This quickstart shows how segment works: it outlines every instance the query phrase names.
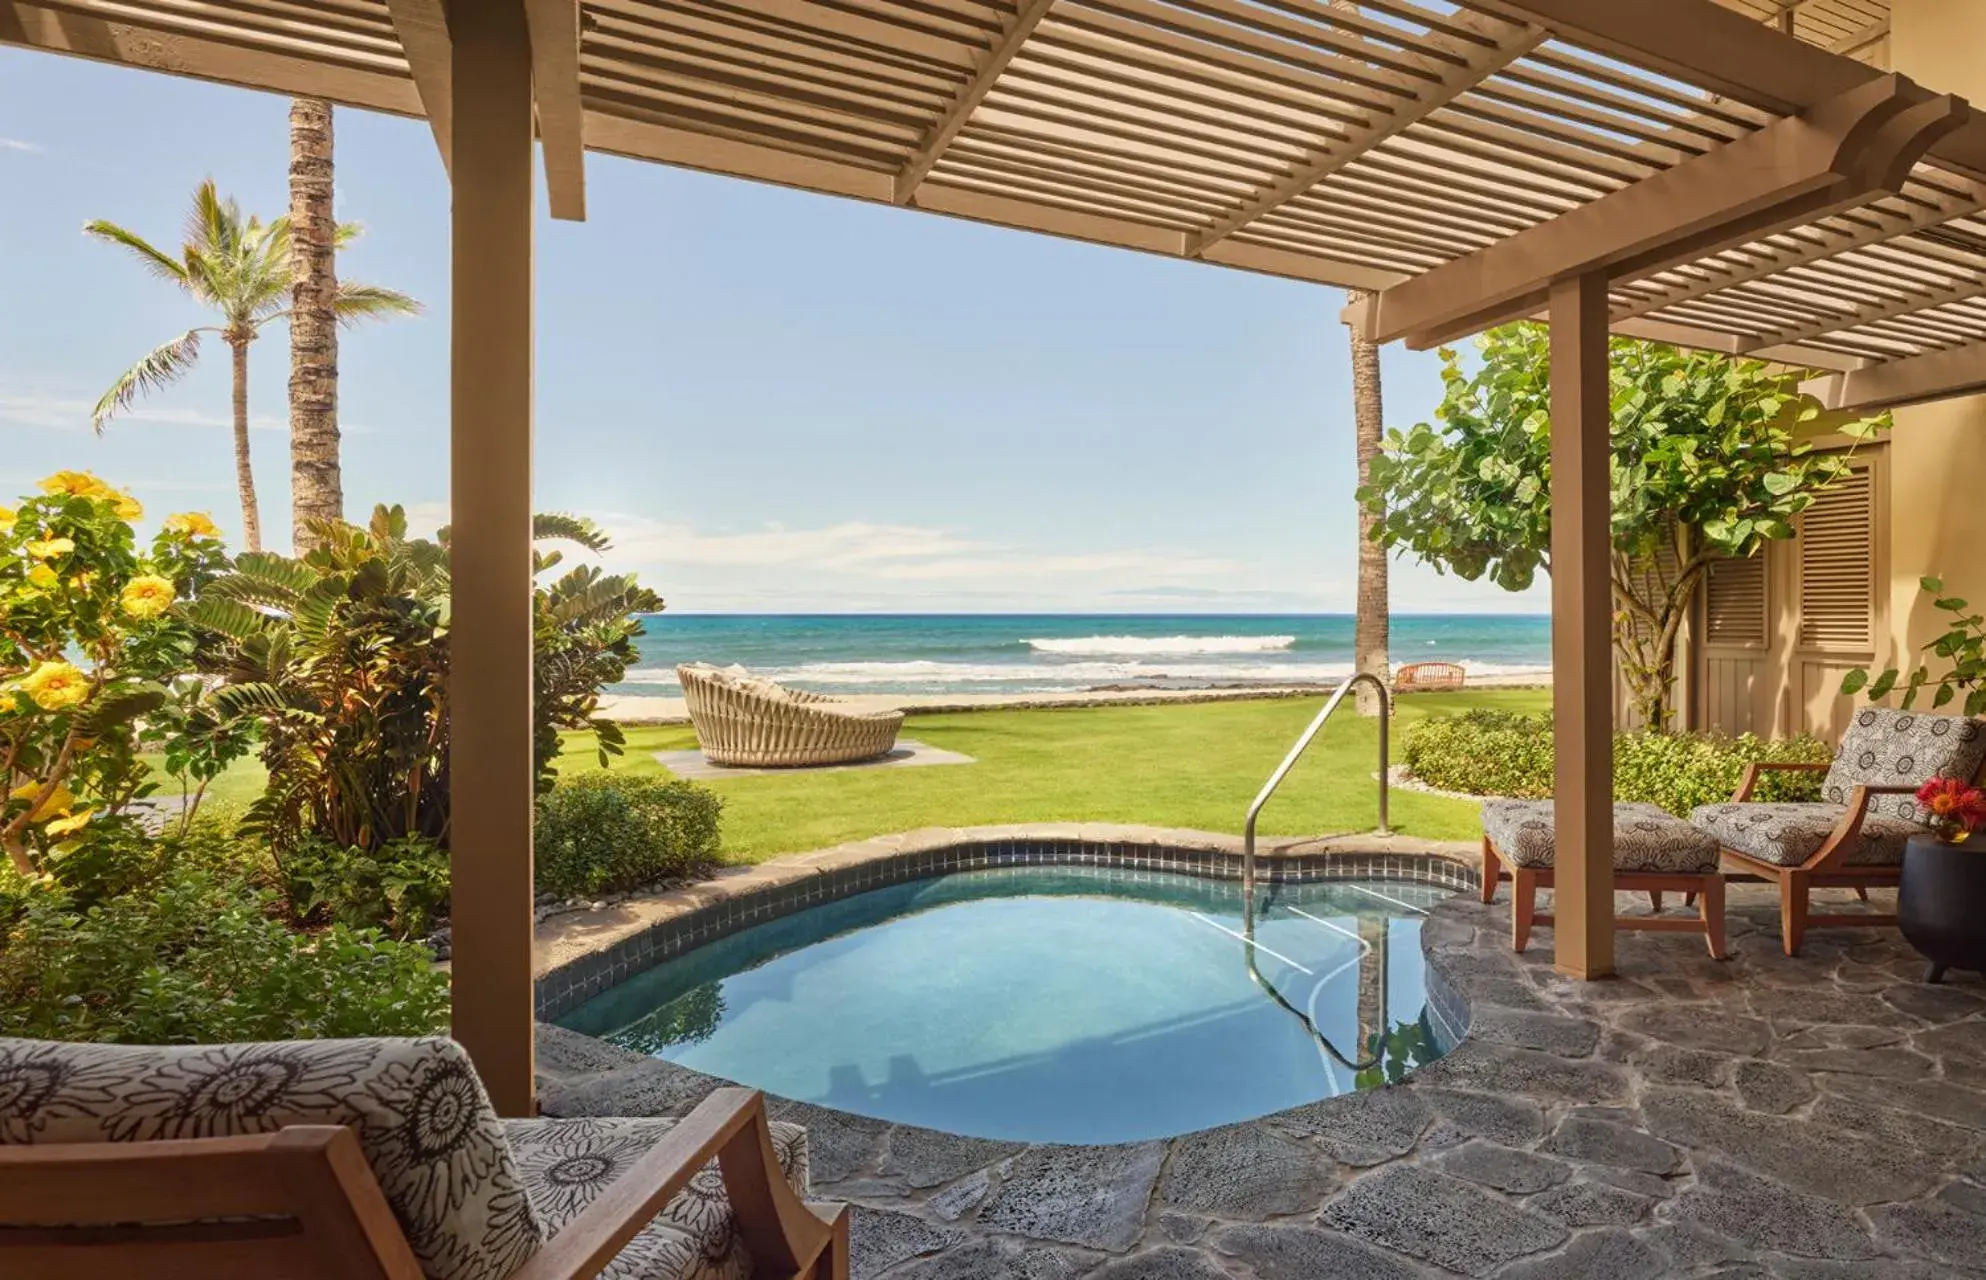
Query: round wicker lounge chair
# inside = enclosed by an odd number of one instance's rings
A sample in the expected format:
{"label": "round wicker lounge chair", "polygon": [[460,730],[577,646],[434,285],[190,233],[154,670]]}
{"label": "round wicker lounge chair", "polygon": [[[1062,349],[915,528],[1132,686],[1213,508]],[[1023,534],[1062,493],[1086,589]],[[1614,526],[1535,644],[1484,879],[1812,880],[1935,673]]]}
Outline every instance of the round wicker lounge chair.
{"label": "round wicker lounge chair", "polygon": [[1465,685],[1466,669],[1459,664],[1439,661],[1428,661],[1402,666],[1396,674],[1394,688],[1397,693],[1459,690]]}
{"label": "round wicker lounge chair", "polygon": [[904,717],[901,711],[864,712],[852,709],[840,698],[787,688],[750,676],[739,669],[726,670],[699,663],[676,668],[704,757],[714,764],[741,767],[802,767],[856,762],[880,757],[892,749]]}

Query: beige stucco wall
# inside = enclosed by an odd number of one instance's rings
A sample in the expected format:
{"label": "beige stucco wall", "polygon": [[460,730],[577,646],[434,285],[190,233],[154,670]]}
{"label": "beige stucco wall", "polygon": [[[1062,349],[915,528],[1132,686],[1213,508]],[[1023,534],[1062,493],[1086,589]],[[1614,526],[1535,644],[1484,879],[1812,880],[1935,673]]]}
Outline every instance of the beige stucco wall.
{"label": "beige stucco wall", "polygon": [[[1942,628],[1928,600],[1920,599],[1919,578],[1928,574],[1943,577],[1948,591],[1986,606],[1986,397],[1970,397],[1898,411],[1891,443],[1891,607],[1893,656],[1907,657]],[[1893,69],[1932,89],[1957,94],[1986,105],[1986,3],[1981,0],[1894,0],[1890,49]]]}

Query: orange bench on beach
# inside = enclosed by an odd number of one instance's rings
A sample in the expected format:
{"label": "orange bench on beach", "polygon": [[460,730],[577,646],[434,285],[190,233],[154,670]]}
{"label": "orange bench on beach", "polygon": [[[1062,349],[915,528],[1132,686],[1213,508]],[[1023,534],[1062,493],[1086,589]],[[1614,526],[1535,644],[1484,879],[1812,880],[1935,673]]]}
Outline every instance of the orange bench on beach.
{"label": "orange bench on beach", "polygon": [[1460,690],[1465,684],[1465,669],[1461,664],[1439,661],[1431,661],[1404,665],[1397,672],[1394,679],[1394,691],[1398,693]]}

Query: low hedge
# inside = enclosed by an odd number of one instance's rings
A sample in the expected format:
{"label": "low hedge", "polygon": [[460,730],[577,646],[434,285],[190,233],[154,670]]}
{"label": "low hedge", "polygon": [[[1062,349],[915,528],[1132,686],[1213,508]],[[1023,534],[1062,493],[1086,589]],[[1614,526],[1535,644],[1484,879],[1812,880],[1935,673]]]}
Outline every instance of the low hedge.
{"label": "low hedge", "polygon": [[[1553,794],[1554,748],[1551,717],[1475,709],[1460,715],[1429,718],[1410,727],[1403,743],[1403,760],[1415,778],[1431,787],[1480,795],[1543,799]],[[1738,735],[1616,733],[1614,743],[1615,796],[1618,800],[1649,802],[1681,817],[1697,806],[1729,800],[1747,764],[1762,761],[1827,762],[1832,756],[1830,745],[1809,735],[1773,742],[1750,734]],[[1767,772],[1753,797],[1760,800],[1793,801],[1818,799],[1821,774]]]}
{"label": "low hedge", "polygon": [[561,782],[540,801],[536,834],[536,883],[539,891],[565,896],[627,891],[688,875],[715,863],[720,847],[721,799],[707,789],[688,782],[599,772]]}

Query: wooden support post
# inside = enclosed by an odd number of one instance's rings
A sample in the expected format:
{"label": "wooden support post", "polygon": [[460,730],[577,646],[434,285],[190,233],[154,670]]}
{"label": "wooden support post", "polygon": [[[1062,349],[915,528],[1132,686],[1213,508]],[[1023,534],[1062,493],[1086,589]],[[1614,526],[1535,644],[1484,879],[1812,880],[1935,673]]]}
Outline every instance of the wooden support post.
{"label": "wooden support post", "polygon": [[466,1045],[500,1115],[533,1115],[533,772],[531,578],[531,465],[533,374],[533,65],[521,0],[456,0],[448,16],[453,45],[452,128],[451,670],[449,682],[454,1035]]}
{"label": "wooden support post", "polygon": [[1611,559],[1610,520],[1610,417],[1607,278],[1597,271],[1554,282],[1550,290],[1552,651],[1554,698],[1556,880],[1553,941],[1556,968],[1585,980],[1609,975],[1613,971]]}

